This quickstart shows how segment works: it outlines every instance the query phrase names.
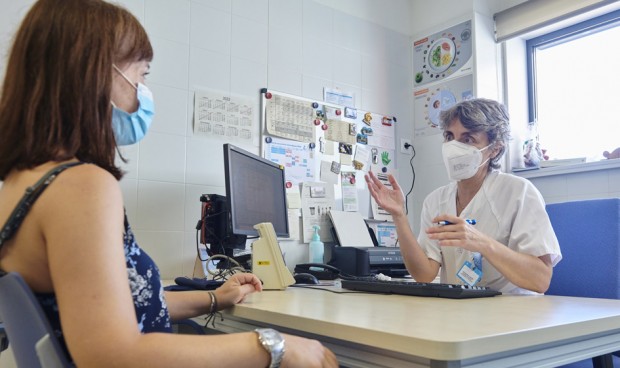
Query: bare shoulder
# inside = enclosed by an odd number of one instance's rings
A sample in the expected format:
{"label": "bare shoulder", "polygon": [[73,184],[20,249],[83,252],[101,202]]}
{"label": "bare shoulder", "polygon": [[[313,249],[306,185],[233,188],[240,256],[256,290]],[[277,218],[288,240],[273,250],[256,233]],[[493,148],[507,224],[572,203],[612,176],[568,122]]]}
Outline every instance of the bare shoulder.
{"label": "bare shoulder", "polygon": [[74,208],[81,205],[106,202],[110,204],[116,203],[122,206],[122,196],[119,184],[115,177],[105,170],[93,164],[85,164],[68,168],[57,176],[41,198],[42,201],[49,202],[54,202],[52,208],[60,209],[69,207]]}

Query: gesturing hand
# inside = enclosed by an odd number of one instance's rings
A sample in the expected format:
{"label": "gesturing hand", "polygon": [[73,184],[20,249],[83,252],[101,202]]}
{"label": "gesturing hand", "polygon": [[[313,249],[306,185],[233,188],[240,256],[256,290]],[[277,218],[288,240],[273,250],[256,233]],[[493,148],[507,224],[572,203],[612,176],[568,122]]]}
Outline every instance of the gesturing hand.
{"label": "gesturing hand", "polygon": [[401,188],[394,177],[390,174],[388,174],[388,181],[392,187],[390,188],[386,186],[376,177],[371,170],[365,177],[368,188],[372,196],[380,207],[381,207],[387,211],[393,216],[398,216],[404,214],[404,196]]}

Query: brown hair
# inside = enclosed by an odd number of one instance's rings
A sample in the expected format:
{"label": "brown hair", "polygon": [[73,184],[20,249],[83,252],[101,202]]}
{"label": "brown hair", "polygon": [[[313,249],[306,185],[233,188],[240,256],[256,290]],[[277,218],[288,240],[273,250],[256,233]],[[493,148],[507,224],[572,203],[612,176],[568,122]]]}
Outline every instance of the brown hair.
{"label": "brown hair", "polygon": [[108,171],[118,179],[122,178],[122,171],[115,164],[116,144],[111,124],[112,113],[111,96],[113,64],[120,66],[136,61],[152,59],[153,51],[147,35],[137,19],[125,9],[100,0],[39,0],[28,12],[17,32],[9,58],[0,98],[0,180],[4,180],[12,169],[28,169],[49,161],[61,161],[75,157],[82,161],[93,163]]}

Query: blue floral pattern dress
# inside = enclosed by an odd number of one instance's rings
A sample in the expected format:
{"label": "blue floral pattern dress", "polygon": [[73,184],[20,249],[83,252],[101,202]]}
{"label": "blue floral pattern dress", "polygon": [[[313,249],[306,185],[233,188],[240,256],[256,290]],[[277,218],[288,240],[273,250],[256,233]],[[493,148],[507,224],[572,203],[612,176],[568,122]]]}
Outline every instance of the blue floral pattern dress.
{"label": "blue floral pattern dress", "polygon": [[[160,276],[159,270],[153,260],[137,244],[125,214],[123,240],[128,279],[133,299],[138,324],[137,328],[141,333],[162,332],[172,332],[171,322],[164,295],[164,291]],[[0,246],[14,235],[28,211],[42,192],[55,178],[61,172],[68,168],[82,163],[64,164],[53,169],[28,190],[14,211],[15,216],[12,215],[2,229],[0,240]],[[63,337],[56,296],[52,293],[38,293],[36,295],[46,315],[62,346],[70,357]]]}

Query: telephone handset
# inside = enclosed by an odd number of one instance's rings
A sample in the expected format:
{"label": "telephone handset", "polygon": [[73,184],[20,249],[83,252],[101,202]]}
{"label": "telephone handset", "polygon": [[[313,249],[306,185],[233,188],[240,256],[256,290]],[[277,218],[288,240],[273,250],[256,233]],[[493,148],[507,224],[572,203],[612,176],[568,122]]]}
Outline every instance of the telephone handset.
{"label": "telephone handset", "polygon": [[332,280],[338,278],[340,274],[340,270],[333,266],[327,264],[317,263],[306,263],[302,264],[297,264],[294,269],[294,273],[309,273],[314,275],[320,280]]}

